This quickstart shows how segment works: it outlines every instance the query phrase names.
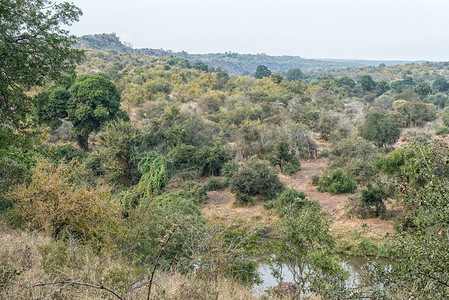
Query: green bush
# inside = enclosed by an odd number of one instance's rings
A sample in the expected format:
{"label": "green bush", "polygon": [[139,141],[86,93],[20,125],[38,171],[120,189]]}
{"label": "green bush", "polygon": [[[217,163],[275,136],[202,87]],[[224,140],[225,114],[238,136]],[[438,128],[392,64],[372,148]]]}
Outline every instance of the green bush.
{"label": "green bush", "polygon": [[354,179],[343,173],[343,170],[340,168],[338,168],[329,172],[329,174],[323,176],[319,181],[318,191],[323,192],[328,192],[332,194],[353,193],[357,189],[357,185]]}
{"label": "green bush", "polygon": [[86,155],[85,151],[82,150],[78,148],[76,148],[70,145],[65,145],[61,146],[56,146],[53,151],[53,156],[52,158],[57,161],[62,160],[63,160],[68,163],[69,162],[73,159],[77,160],[81,162],[87,155]]}
{"label": "green bush", "polygon": [[222,190],[224,187],[224,183],[218,178],[209,178],[209,179],[206,184],[206,189],[209,191],[213,191]]}
{"label": "green bush", "polygon": [[447,136],[449,133],[449,127],[445,126],[440,126],[442,127],[436,127],[435,130],[435,134],[441,136]]}
{"label": "green bush", "polygon": [[319,150],[318,157],[319,158],[325,158],[329,157],[330,152],[328,151],[330,150],[325,149],[320,151]]}
{"label": "green bush", "polygon": [[177,146],[176,146],[169,152],[168,157],[173,161],[173,165],[176,170],[190,169],[194,169],[198,168],[198,150],[196,147],[189,145],[182,144]]}
{"label": "green bush", "polygon": [[276,208],[278,212],[281,217],[290,212],[294,211],[298,211],[305,206],[308,206],[316,204],[316,202],[309,201],[309,200],[304,192],[299,192],[293,188],[289,188],[284,190],[283,192],[278,195],[275,201],[274,207]]}
{"label": "green bush", "polygon": [[248,196],[252,197],[258,195],[265,199],[273,199],[277,194],[283,190],[283,185],[280,181],[274,168],[268,165],[268,163],[264,161],[258,161],[257,158],[253,157],[248,162],[241,165],[237,171],[233,172],[233,176],[229,178],[230,188],[232,192],[237,192],[239,199],[245,202],[249,200]]}

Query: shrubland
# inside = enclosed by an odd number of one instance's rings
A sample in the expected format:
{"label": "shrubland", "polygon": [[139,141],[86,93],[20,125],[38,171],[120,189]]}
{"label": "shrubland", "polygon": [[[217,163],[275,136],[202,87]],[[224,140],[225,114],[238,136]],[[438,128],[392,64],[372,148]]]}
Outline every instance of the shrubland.
{"label": "shrubland", "polygon": [[[281,280],[280,270],[285,264],[293,274],[297,298],[312,295],[323,298],[356,297],[406,298],[413,295],[447,297],[447,189],[448,141],[436,141],[432,125],[448,127],[447,63],[429,63],[398,66],[328,71],[304,71],[292,69],[284,74],[269,74],[266,66],[259,68],[259,78],[234,75],[177,57],[156,57],[130,52],[87,50],[85,58],[77,67],[78,75],[51,82],[47,80],[72,71],[74,66],[53,71],[24,84],[21,77],[14,84],[0,87],[18,115],[0,114],[0,211],[1,241],[0,298],[102,298],[113,295],[106,287],[128,299],[151,297],[159,299],[252,299],[274,297],[275,290],[259,296],[251,293],[251,285],[260,281],[256,268],[264,257],[270,257],[274,276]],[[332,231],[333,211],[329,215],[303,192],[285,185],[281,179],[297,180],[302,174],[302,163],[318,160],[328,163],[321,177],[314,177],[319,191],[333,194],[357,192],[346,205],[346,214],[361,218],[386,218],[395,223],[397,232],[376,244],[356,230],[348,238]],[[201,210],[210,192],[229,193],[237,205],[264,205],[267,214],[275,213],[266,224],[203,215]],[[364,255],[380,253],[393,259],[389,268],[370,266],[373,276],[363,281],[369,285],[349,290],[345,282],[347,275],[336,252]],[[69,62],[79,61],[79,51],[65,49]],[[389,206],[390,201],[396,203],[399,211],[394,213]]]}

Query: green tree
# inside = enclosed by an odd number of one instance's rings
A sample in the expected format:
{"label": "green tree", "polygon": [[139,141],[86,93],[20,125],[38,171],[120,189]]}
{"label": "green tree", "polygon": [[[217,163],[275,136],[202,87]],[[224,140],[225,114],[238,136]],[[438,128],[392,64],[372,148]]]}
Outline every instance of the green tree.
{"label": "green tree", "polygon": [[383,202],[387,197],[386,192],[385,194],[384,190],[379,187],[375,187],[370,183],[369,182],[365,189],[362,190],[360,199],[362,203],[370,207],[370,206],[374,206],[375,208],[376,218],[377,216],[378,218],[381,213],[385,212],[386,208],[384,202]]}
{"label": "green tree", "polygon": [[421,98],[423,98],[432,93],[433,91],[429,84],[425,82],[422,82],[417,85],[414,90]]}
{"label": "green tree", "polygon": [[276,84],[280,84],[282,82],[283,78],[282,76],[277,73],[273,73],[270,77],[271,80]]}
{"label": "green tree", "polygon": [[341,78],[340,78],[335,81],[336,85],[341,87],[346,86],[350,88],[354,88],[356,84],[354,80],[346,76]]}
{"label": "green tree", "polygon": [[361,86],[362,88],[365,92],[372,91],[376,88],[376,84],[375,82],[370,75],[363,75],[359,80],[358,82]]}
{"label": "green tree", "polygon": [[447,264],[449,260],[449,254],[447,250],[449,246],[449,207],[448,203],[449,191],[449,167],[448,163],[449,149],[445,142],[435,142],[430,144],[424,142],[416,141],[406,146],[406,152],[412,152],[415,159],[406,159],[403,166],[399,171],[402,178],[412,178],[421,177],[422,185],[409,185],[403,189],[404,201],[411,213],[411,217],[408,226],[402,226],[396,238],[392,239],[391,247],[395,250],[392,256],[391,268],[378,270],[380,279],[385,289],[386,294],[396,294],[401,300],[413,297],[424,299],[447,299],[449,295],[449,274],[447,270]]}
{"label": "green tree", "polygon": [[434,91],[439,92],[446,92],[448,89],[449,91],[449,84],[445,77],[440,77],[436,79],[435,79],[432,85]]}
{"label": "green tree", "polygon": [[137,169],[136,163],[133,158],[135,150],[138,147],[141,140],[141,131],[130,123],[121,119],[117,119],[107,123],[104,127],[98,138],[101,148],[94,155],[98,156],[101,162],[101,168],[105,173],[111,183],[118,184],[126,186],[130,186],[137,183],[139,178],[139,173]]}
{"label": "green tree", "polygon": [[287,71],[286,78],[288,81],[293,81],[300,80],[304,78],[304,75],[300,68],[294,68],[292,69],[290,69]]}
{"label": "green tree", "polygon": [[364,127],[361,132],[361,136],[365,139],[374,143],[378,147],[383,147],[387,145],[391,145],[395,143],[399,138],[401,132],[397,123],[391,116],[387,116],[383,114],[376,112],[372,112],[367,116]]}
{"label": "green tree", "polygon": [[376,171],[371,164],[378,158],[378,155],[375,147],[369,142],[360,137],[355,137],[346,139],[345,139],[336,144],[332,150],[329,157],[329,169],[341,168],[347,174],[360,183],[368,182],[376,173]]}
{"label": "green tree", "polygon": [[42,86],[49,81],[58,81],[67,76],[73,76],[75,71],[75,64],[81,61],[83,53],[71,47],[75,42],[75,37],[69,34],[68,30],[63,28],[70,25],[80,17],[82,11],[72,4],[65,2],[55,4],[47,0],[35,0],[15,1],[8,0],[0,2],[0,55],[1,59],[0,72],[0,124],[18,125],[24,118],[31,106],[31,98],[24,93],[34,86]]}
{"label": "green tree", "polygon": [[265,65],[261,65],[257,66],[254,77],[260,79],[264,77],[269,77],[272,73]]}
{"label": "green tree", "polygon": [[267,162],[259,161],[254,157],[247,162],[241,165],[238,169],[228,173],[226,173],[231,191],[236,192],[237,194],[237,200],[244,203],[248,203],[252,200],[251,197],[254,196],[259,195],[266,199],[273,199],[277,193],[282,191],[283,185],[278,178],[276,170],[273,167],[269,166]]}
{"label": "green tree", "polygon": [[289,144],[285,141],[280,141],[275,147],[272,152],[268,157],[268,159],[273,166],[279,166],[281,173],[291,174],[296,172],[300,170],[300,163],[298,159],[292,151]]}
{"label": "green tree", "polygon": [[338,168],[325,175],[319,180],[318,191],[323,192],[328,192],[332,194],[353,193],[357,188],[356,181],[344,173],[342,169]]}
{"label": "green tree", "polygon": [[394,113],[391,115],[400,123],[401,127],[407,127],[414,126],[418,127],[422,126],[427,122],[432,121],[436,119],[436,109],[434,105],[429,103],[424,103],[416,101],[397,100],[393,104]]}
{"label": "green tree", "polygon": [[270,266],[272,270],[272,274],[280,281],[282,281],[282,267],[286,265],[293,276],[293,281],[297,286],[297,291],[296,298],[301,299],[307,295],[314,294],[319,294],[326,298],[333,298],[337,295],[346,291],[344,285],[347,274],[343,269],[338,258],[333,252],[333,248],[334,242],[329,232],[330,222],[324,215],[318,203],[308,201],[311,203],[306,206],[291,206],[290,210],[285,212],[284,216],[280,220],[276,228],[276,239],[270,243],[270,249],[272,254],[269,259]]}
{"label": "green tree", "polygon": [[88,151],[88,137],[91,132],[98,131],[103,124],[118,117],[122,117],[126,118],[126,114],[120,109],[120,95],[115,86],[111,81],[103,77],[95,75],[79,75],[69,90],[71,96],[67,104],[67,108],[68,120],[72,122],[77,137],[77,141],[81,148]]}
{"label": "green tree", "polygon": [[390,86],[386,81],[382,80],[383,81],[379,81],[376,86],[376,95],[377,97],[380,96],[389,90],[390,90]]}

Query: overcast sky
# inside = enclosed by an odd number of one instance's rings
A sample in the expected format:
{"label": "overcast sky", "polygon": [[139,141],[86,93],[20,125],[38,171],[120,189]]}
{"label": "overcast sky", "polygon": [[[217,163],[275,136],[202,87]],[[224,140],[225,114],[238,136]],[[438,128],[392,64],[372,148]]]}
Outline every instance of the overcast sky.
{"label": "overcast sky", "polygon": [[115,32],[124,41],[129,42],[136,48],[160,48],[178,51],[184,50],[190,53],[211,53],[231,51],[241,53],[265,53],[271,55],[296,55],[308,58],[333,58],[448,61],[449,57],[449,1],[445,0],[257,0],[134,0],[121,1],[101,0],[71,0],[85,12],[79,22],[71,26],[71,32],[76,35]]}

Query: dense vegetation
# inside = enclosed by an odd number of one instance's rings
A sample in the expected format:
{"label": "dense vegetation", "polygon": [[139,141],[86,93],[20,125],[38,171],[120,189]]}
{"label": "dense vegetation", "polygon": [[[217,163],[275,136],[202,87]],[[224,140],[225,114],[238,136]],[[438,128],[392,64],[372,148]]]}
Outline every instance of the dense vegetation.
{"label": "dense vegetation", "polygon": [[[448,204],[449,147],[444,136],[449,131],[448,63],[429,63],[359,69],[307,71],[295,67],[284,73],[273,73],[270,65],[257,62],[251,71],[255,76],[236,76],[201,63],[174,56],[149,56],[117,43],[115,51],[87,50],[83,61],[76,66],[77,76],[72,72],[82,53],[70,48],[71,39],[64,30],[57,30],[48,42],[26,39],[27,43],[13,43],[19,33],[29,33],[28,22],[35,27],[37,18],[57,26],[75,21],[80,13],[74,6],[65,3],[47,8],[53,13],[65,10],[62,18],[39,14],[48,1],[0,2],[1,20],[8,21],[2,29],[0,52],[16,46],[17,51],[9,52],[5,70],[12,70],[7,83],[1,82],[1,105],[14,111],[2,110],[0,129],[0,296],[5,299],[103,297],[131,298],[184,299],[290,297],[282,292],[282,285],[259,296],[251,293],[251,285],[260,282],[257,265],[266,257],[274,276],[282,282],[282,268],[288,268],[293,275],[293,293],[299,298],[318,295],[325,299],[352,298],[447,298],[449,282],[447,270],[449,217]],[[302,176],[301,165],[318,159],[327,161],[327,169],[311,179],[323,196],[330,194],[351,193],[344,214],[353,218],[384,218],[395,224],[397,232],[375,245],[363,238],[359,239],[357,254],[378,254],[392,259],[388,267],[373,264],[364,267],[372,273],[356,284],[347,285],[348,274],[336,252],[345,248],[343,241],[332,229],[333,219],[320,207],[320,202],[285,184]],[[261,205],[267,218],[264,222],[207,215],[202,210],[213,193],[229,193],[237,206]],[[21,53],[42,42],[48,48],[34,68],[13,70],[33,57]],[[110,46],[94,39],[87,44],[103,49]],[[45,64],[56,54],[60,55],[51,67]]]}

